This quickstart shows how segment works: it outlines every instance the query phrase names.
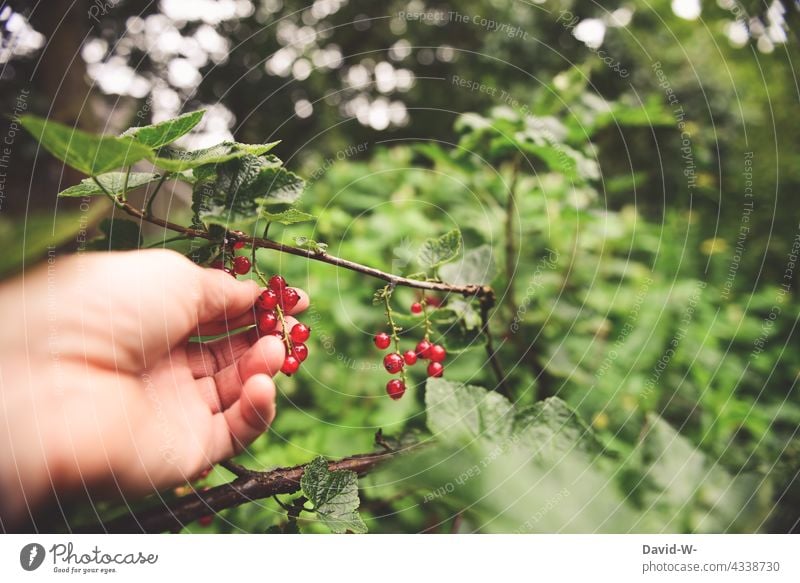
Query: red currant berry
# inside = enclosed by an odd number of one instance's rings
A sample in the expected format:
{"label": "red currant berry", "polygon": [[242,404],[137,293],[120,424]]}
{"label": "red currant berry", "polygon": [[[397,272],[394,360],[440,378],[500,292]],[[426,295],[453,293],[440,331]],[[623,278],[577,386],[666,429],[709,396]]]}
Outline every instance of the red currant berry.
{"label": "red currant berry", "polygon": [[383,350],[389,347],[391,343],[391,339],[389,335],[385,332],[381,332],[374,337],[374,342],[377,348]]}
{"label": "red currant berry", "polygon": [[234,250],[238,250],[242,249],[245,245],[245,242],[243,241],[237,241],[232,246]]}
{"label": "red currant berry", "polygon": [[258,330],[262,334],[267,334],[273,331],[277,325],[278,319],[274,311],[268,310],[269,311],[264,311],[258,314],[257,321]]}
{"label": "red currant berry", "polygon": [[290,337],[293,343],[302,343],[306,341],[310,336],[311,331],[309,327],[302,323],[298,323],[293,326],[290,332]]}
{"label": "red currant berry", "polygon": [[283,291],[286,287],[286,280],[282,276],[278,275],[273,275],[268,281],[269,287],[279,293]]}
{"label": "red currant berry", "polygon": [[403,353],[403,357],[405,364],[409,365],[413,365],[417,362],[418,358],[417,353],[413,350],[409,350]]}
{"label": "red currant berry", "polygon": [[211,525],[213,521],[213,515],[207,515],[209,516],[204,516],[199,518],[197,521],[200,526],[207,527]]}
{"label": "red currant berry", "polygon": [[293,288],[285,288],[282,292],[280,305],[283,309],[288,311],[294,308],[300,300],[300,296],[298,292]]}
{"label": "red currant berry", "polygon": [[429,377],[442,377],[444,368],[440,362],[431,362],[427,368],[427,373]]}
{"label": "red currant berry", "polygon": [[406,389],[405,385],[403,381],[399,379],[392,379],[387,382],[386,391],[390,398],[397,400],[401,398],[404,394]]}
{"label": "red currant berry", "polygon": [[433,362],[443,362],[446,358],[447,353],[445,349],[441,345],[435,344],[429,349],[429,354],[428,358]]}
{"label": "red currant berry", "polygon": [[297,342],[293,344],[294,356],[301,362],[305,361],[308,357],[309,351],[305,344]]}
{"label": "red currant berry", "polygon": [[251,263],[250,259],[244,256],[236,256],[233,260],[233,268],[235,272],[240,275],[245,275],[250,271],[251,267]]}
{"label": "red currant berry", "polygon": [[220,269],[220,270],[224,268],[224,262],[221,260],[217,259],[210,264],[210,267],[214,269]]}
{"label": "red currant berry", "polygon": [[385,369],[391,374],[395,374],[399,372],[403,368],[404,364],[403,358],[399,354],[395,353],[390,353],[385,356],[383,361]]}
{"label": "red currant berry", "polygon": [[300,364],[300,360],[294,356],[290,355],[286,356],[283,364],[280,371],[289,376],[295,373],[299,368]]}
{"label": "red currant berry", "polygon": [[411,306],[411,312],[414,314],[418,314],[422,313],[423,309],[423,308],[422,304],[418,302],[414,302]]}
{"label": "red currant berry", "polygon": [[267,289],[261,293],[256,303],[258,308],[264,310],[271,310],[275,308],[278,304],[279,298],[278,293],[271,289]]}
{"label": "red currant berry", "polygon": [[417,345],[415,350],[418,356],[424,359],[429,358],[430,352],[432,345],[428,340],[421,340]]}

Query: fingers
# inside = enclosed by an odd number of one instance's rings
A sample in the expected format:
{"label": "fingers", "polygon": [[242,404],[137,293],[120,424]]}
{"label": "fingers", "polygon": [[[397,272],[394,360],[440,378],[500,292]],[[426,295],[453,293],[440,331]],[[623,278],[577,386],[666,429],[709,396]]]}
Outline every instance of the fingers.
{"label": "fingers", "polygon": [[[255,310],[251,309],[237,317],[214,321],[200,324],[198,333],[202,336],[210,336],[227,333],[256,323],[256,314]],[[309,298],[306,292],[298,288],[295,288],[300,296],[298,304],[286,313],[291,314],[297,314],[307,309],[309,302]],[[264,288],[259,288],[261,292]]]}
{"label": "fingers", "polygon": [[[212,402],[212,412],[229,409],[241,396],[243,391],[243,385],[255,375],[266,374],[271,377],[278,373],[284,361],[285,349],[281,340],[273,335],[261,339],[252,346],[238,361],[215,374],[213,378],[216,389],[215,402]],[[219,409],[213,409],[214,404],[218,405]]]}
{"label": "fingers", "polygon": [[240,281],[224,272],[216,269],[202,269],[200,291],[197,303],[197,323],[200,328],[209,323],[216,322],[229,323],[252,314],[252,307],[261,290],[255,282],[251,280]]}
{"label": "fingers", "polygon": [[276,410],[275,399],[276,391],[274,383],[271,377],[265,374],[257,374],[247,379],[242,388],[241,397],[228,409],[218,414],[213,417],[213,461],[225,460],[240,451],[266,430],[274,419]]}
{"label": "fingers", "polygon": [[[245,371],[266,372],[258,369],[261,362],[260,357],[254,355],[260,352],[248,352],[259,340],[260,336],[256,328],[252,329],[223,338],[207,342],[196,342],[188,343],[186,350],[188,364],[194,378],[197,379],[217,374],[234,363],[248,353],[250,358],[245,359]],[[265,355],[272,352],[262,347],[272,345],[283,348],[282,342],[276,337],[269,335],[261,338],[262,342],[268,338],[272,339],[269,344],[260,346]],[[284,318],[288,332],[299,321],[293,317],[288,316]],[[280,370],[280,365],[273,370]],[[268,365],[270,361],[265,361]]]}
{"label": "fingers", "polygon": [[[241,396],[243,385],[250,377],[259,374],[265,374],[273,376],[279,372],[285,357],[285,346],[280,338],[271,335],[259,338],[254,330],[231,337],[229,344],[221,340],[203,344],[191,344],[187,354],[190,369],[198,382],[198,390],[213,414],[227,409]],[[287,317],[287,325],[295,319]]]}
{"label": "fingers", "polygon": [[189,342],[186,349],[188,365],[194,378],[200,378],[213,375],[232,364],[242,356],[258,339],[257,331],[253,329],[208,342]]}

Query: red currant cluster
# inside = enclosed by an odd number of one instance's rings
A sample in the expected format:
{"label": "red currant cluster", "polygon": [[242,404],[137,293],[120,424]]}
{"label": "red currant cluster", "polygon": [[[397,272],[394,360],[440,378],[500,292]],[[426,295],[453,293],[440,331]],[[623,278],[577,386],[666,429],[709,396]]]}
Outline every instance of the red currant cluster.
{"label": "red currant cluster", "polygon": [[[411,366],[416,364],[419,359],[428,360],[427,373],[428,377],[442,377],[444,370],[443,364],[448,354],[443,346],[431,343],[426,335],[416,346],[414,350],[406,350],[402,355],[398,352],[393,352],[386,355],[383,360],[384,368],[391,374],[401,373],[406,365]],[[400,399],[405,392],[406,388],[404,380],[395,378],[388,381],[386,388],[387,394],[394,400]],[[387,332],[380,332],[374,338],[374,343],[380,350],[386,350],[391,344],[392,338]],[[422,304],[415,302],[411,307],[411,313],[418,314],[424,310]]]}
{"label": "red currant cluster", "polygon": [[260,334],[277,336],[284,342],[286,349],[286,355],[280,371],[289,376],[297,372],[301,364],[308,356],[309,352],[305,343],[310,337],[311,329],[303,323],[297,323],[287,332],[284,318],[284,314],[293,309],[300,300],[300,296],[296,289],[287,286],[286,280],[281,275],[274,275],[268,279],[268,288],[261,293],[255,304],[257,328]]}
{"label": "red currant cluster", "polygon": [[210,266],[216,269],[220,269],[235,277],[238,275],[245,275],[250,272],[252,266],[249,258],[245,256],[236,256],[235,251],[244,247],[245,243],[241,241],[236,241],[225,247],[228,251],[223,252],[222,257],[212,262]]}

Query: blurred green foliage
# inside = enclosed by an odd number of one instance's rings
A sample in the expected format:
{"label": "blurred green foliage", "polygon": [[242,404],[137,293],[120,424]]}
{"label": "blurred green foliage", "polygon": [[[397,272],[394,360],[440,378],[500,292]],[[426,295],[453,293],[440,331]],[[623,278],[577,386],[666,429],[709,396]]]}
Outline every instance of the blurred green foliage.
{"label": "blurred green foliage", "polygon": [[[293,244],[297,235],[326,245],[330,253],[396,273],[420,272],[419,253],[426,240],[460,228],[464,249],[459,259],[438,269],[442,279],[459,283],[481,279],[499,291],[490,323],[502,368],[516,415],[544,402],[569,414],[497,455],[488,435],[448,440],[362,480],[361,513],[371,532],[474,531],[498,532],[783,531],[797,528],[800,500],[796,477],[800,462],[796,271],[784,280],[799,223],[792,195],[798,185],[795,63],[800,55],[791,29],[786,43],[763,47],[767,19],[760,2],[743,2],[749,37],[738,47],[726,35],[738,18],[725,2],[704,3],[702,22],[675,17],[669,0],[655,0],[645,8],[620,1],[607,6],[581,0],[539,3],[470,0],[455,7],[445,2],[351,2],[312,23],[323,34],[319,46],[336,45],[345,57],[344,69],[320,67],[302,81],[266,73],[262,62],[285,46],[271,27],[281,21],[302,27],[306,3],[287,0],[218,28],[234,47],[224,65],[209,64],[203,81],[186,99],[191,106],[221,101],[234,113],[236,138],[246,143],[283,139],[276,151],[309,182],[299,206],[316,222],[272,226],[271,236]],[[261,269],[280,273],[312,295],[310,357],[300,374],[280,381],[279,413],[273,428],[239,459],[259,469],[372,450],[374,431],[425,438],[432,428],[423,375],[412,371],[413,387],[396,403],[383,395],[386,374],[370,338],[385,325],[383,312],[370,301],[380,282],[329,265],[259,250]],[[343,81],[349,67],[389,61],[412,70],[418,80],[408,92],[392,92],[410,111],[409,123],[386,131],[370,128],[342,110],[348,98],[377,96],[376,87],[352,88]],[[461,298],[443,297],[435,329],[452,353],[445,378],[490,390],[499,384],[486,360],[477,308]],[[189,526],[190,531],[262,532],[285,521],[285,511],[274,501],[265,499],[225,512],[209,527]],[[574,36],[569,17],[606,19],[619,7],[633,12],[629,24],[607,28],[601,48],[629,73],[623,77]],[[397,17],[400,12],[438,9],[515,24],[528,35],[520,40],[467,23],[437,25]],[[399,288],[392,299],[411,346],[422,335],[420,319],[404,313],[417,294]],[[113,48],[131,8],[123,4],[98,33]],[[161,65],[144,47],[134,47],[127,58],[165,78]],[[44,255],[48,238],[29,231],[27,258]],[[573,422],[583,433],[544,455],[541,440],[559,442]],[[304,98],[315,105],[312,118],[295,118],[295,103]],[[19,241],[18,231],[7,218],[0,223],[2,241]],[[471,408],[484,411],[496,398],[475,392]],[[391,59],[391,47],[402,39],[411,47],[408,57]],[[303,532],[325,532],[319,523],[300,519]],[[217,469],[204,484],[220,484],[231,477]],[[474,91],[454,83],[456,77],[487,89]],[[294,59],[309,57],[317,45],[295,51]],[[547,417],[540,411],[529,423],[539,429]],[[788,3],[787,23],[797,21],[792,3]],[[28,226],[53,224],[37,217]]]}

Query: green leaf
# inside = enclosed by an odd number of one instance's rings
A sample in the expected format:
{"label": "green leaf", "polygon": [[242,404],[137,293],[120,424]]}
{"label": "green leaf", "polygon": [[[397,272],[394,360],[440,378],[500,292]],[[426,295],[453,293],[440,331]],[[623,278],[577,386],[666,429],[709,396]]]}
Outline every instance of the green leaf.
{"label": "green leaf", "polygon": [[70,166],[90,176],[95,176],[123,166],[128,166],[142,159],[152,155],[152,150],[128,137],[105,136],[90,134],[56,122],[30,115],[20,116],[20,122],[50,153]]}
{"label": "green leaf", "polygon": [[116,219],[112,220],[107,218],[100,221],[99,228],[103,236],[91,241],[88,246],[94,250],[108,250],[110,251],[136,249],[141,248],[142,240],[140,225],[132,220],[122,219]]}
{"label": "green leaf", "polygon": [[556,397],[551,397],[518,410],[513,421],[512,432],[516,440],[534,450],[537,455],[548,453],[555,457],[577,449],[592,453],[600,453],[605,448],[590,428],[567,403]]}
{"label": "green leaf", "polygon": [[366,533],[367,529],[358,513],[358,508],[360,503],[357,484],[358,478],[356,473],[351,471],[330,471],[324,457],[318,457],[307,465],[301,480],[301,487],[304,494],[311,502],[319,519],[335,533],[343,533],[349,530],[355,533]]}
{"label": "green leaf", "polygon": [[312,251],[318,254],[323,254],[327,252],[328,246],[327,244],[318,242],[303,236],[295,237],[295,243],[298,247]]}
{"label": "green leaf", "polygon": [[263,205],[272,202],[292,203],[300,196],[304,183],[299,177],[281,167],[282,162],[274,156],[262,157],[247,155],[220,164],[207,165],[197,168],[194,172],[196,182],[194,187],[193,208],[198,219],[206,224],[216,224],[248,231],[259,218]]}
{"label": "green leaf", "polygon": [[492,440],[508,438],[513,419],[513,407],[506,398],[495,392],[490,392],[479,386],[466,385],[441,378],[427,378],[425,397],[428,428],[439,438],[448,441],[469,442],[478,437]]}
{"label": "green leaf", "polygon": [[[83,180],[78,184],[73,186],[59,193],[58,197],[79,197],[103,195],[103,191],[93,178],[88,178]],[[96,180],[111,194],[115,196],[124,193],[126,172],[110,172],[96,176]],[[128,189],[129,191],[159,179],[159,174],[149,173],[131,172],[128,178]]]}
{"label": "green leaf", "polygon": [[641,490],[636,493],[644,506],[662,514],[665,519],[664,531],[688,530],[698,532],[722,532],[732,529],[743,532],[757,530],[763,523],[765,512],[772,505],[769,488],[762,477],[753,473],[741,472],[732,475],[714,459],[706,454],[657,415],[648,415],[647,428],[637,451],[644,463],[643,476],[637,480]]}
{"label": "green leaf", "polygon": [[204,115],[205,110],[200,110],[184,114],[176,118],[155,124],[130,128],[121,134],[124,137],[132,137],[136,141],[151,148],[159,148],[176,140],[186,134],[198,124]]}
{"label": "green leaf", "polygon": [[539,456],[557,457],[567,451],[578,450],[593,453],[601,453],[604,447],[591,430],[563,400],[553,397],[521,409],[515,408],[509,400],[497,393],[478,386],[466,385],[440,378],[428,378],[425,397],[428,429],[439,437],[451,442],[468,443],[475,439],[514,443]]}
{"label": "green leaf", "polygon": [[470,284],[487,285],[491,283],[497,272],[492,246],[485,244],[465,252],[460,262],[443,265],[438,273],[444,281],[454,285],[466,285]]}
{"label": "green leaf", "polygon": [[197,168],[201,166],[220,164],[245,156],[261,156],[273,148],[280,142],[253,145],[234,142],[224,142],[208,148],[192,151],[188,151],[167,147],[161,148],[151,159],[155,166],[174,172],[181,172],[185,170]]}
{"label": "green leaf", "polygon": [[438,238],[430,239],[424,242],[419,253],[419,262],[430,268],[435,268],[454,259],[458,254],[461,248],[461,234],[458,229],[454,229]]}
{"label": "green leaf", "polygon": [[292,207],[280,212],[272,213],[262,209],[261,217],[267,221],[279,223],[283,225],[290,225],[302,222],[313,221],[316,217],[307,213],[298,210]]}

